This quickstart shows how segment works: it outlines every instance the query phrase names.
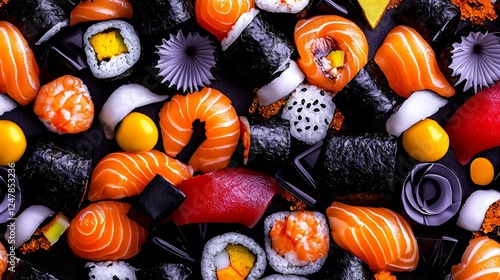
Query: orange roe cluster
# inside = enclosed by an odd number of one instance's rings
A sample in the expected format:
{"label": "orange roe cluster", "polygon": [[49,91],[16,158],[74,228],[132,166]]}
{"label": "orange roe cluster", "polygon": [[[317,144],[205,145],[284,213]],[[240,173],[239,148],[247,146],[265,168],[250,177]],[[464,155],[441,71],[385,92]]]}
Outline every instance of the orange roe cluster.
{"label": "orange roe cluster", "polygon": [[286,190],[282,193],[282,197],[287,200],[287,201],[292,203],[291,207],[290,205],[290,210],[295,211],[301,211],[305,210],[306,206],[306,204],[302,201],[294,196],[293,194]]}
{"label": "orange roe cluster", "polygon": [[[481,225],[480,231],[485,234],[487,234],[494,231],[496,227],[496,226],[500,226],[500,200],[499,200],[490,205],[485,215],[482,226]],[[500,235],[499,231],[497,234]]]}
{"label": "orange roe cluster", "polygon": [[283,107],[286,103],[288,97],[284,97],[273,103],[267,106],[261,106],[258,97],[254,97],[251,107],[249,108],[249,112],[252,114],[257,112],[260,115],[265,119],[268,119],[277,114]]}
{"label": "orange roe cluster", "polygon": [[478,25],[483,24],[487,20],[491,21],[497,18],[497,15],[492,4],[491,0],[450,0],[454,5],[460,8],[461,14],[461,19],[464,20],[470,19],[471,23]]}
{"label": "orange roe cluster", "polygon": [[343,114],[337,109],[336,109],[332,120],[329,125],[330,128],[334,130],[338,131],[341,129],[343,122],[345,118]]}
{"label": "orange roe cluster", "polygon": [[392,8],[396,8],[401,4],[402,0],[390,0],[389,5],[388,3],[387,10],[388,10]]}
{"label": "orange roe cluster", "polygon": [[393,275],[390,271],[384,270],[380,270],[375,273],[374,278],[376,280],[395,280],[397,279],[395,275]]}

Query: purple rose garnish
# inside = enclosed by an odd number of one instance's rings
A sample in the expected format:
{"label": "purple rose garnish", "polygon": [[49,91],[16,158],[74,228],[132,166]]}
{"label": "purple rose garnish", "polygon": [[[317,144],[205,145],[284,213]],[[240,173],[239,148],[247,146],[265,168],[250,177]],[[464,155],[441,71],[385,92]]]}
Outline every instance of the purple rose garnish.
{"label": "purple rose garnish", "polygon": [[11,218],[13,218],[19,210],[21,202],[21,193],[20,188],[18,183],[18,179],[16,175],[5,168],[0,166],[0,224],[5,223]]}
{"label": "purple rose garnish", "polygon": [[460,182],[454,172],[442,164],[436,163],[422,163],[416,165],[404,181],[402,193],[402,200],[404,208],[407,214],[411,219],[420,224],[430,226],[438,226],[446,222],[454,216],[459,210],[461,203],[462,192]]}

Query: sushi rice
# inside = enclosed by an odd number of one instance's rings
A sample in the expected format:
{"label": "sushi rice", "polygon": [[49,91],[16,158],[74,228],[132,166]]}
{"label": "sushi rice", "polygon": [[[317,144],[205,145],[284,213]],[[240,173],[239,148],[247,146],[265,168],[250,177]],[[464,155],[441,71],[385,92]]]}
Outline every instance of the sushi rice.
{"label": "sushi rice", "polygon": [[258,279],[262,276],[265,270],[267,261],[265,253],[261,246],[252,239],[242,234],[234,232],[230,232],[215,237],[209,240],[205,245],[203,251],[201,263],[201,273],[204,280],[217,280],[216,268],[216,256],[223,251],[230,244],[238,244],[245,247],[256,256],[256,260],[254,266],[247,277],[246,280]]}
{"label": "sushi rice", "polygon": [[282,1],[270,0],[254,0],[257,7],[263,10],[274,13],[290,13],[295,14],[301,11],[306,8],[309,3],[309,0],[286,0]]}
{"label": "sushi rice", "polygon": [[84,266],[90,269],[89,276],[90,279],[101,280],[111,279],[114,280],[137,280],[136,273],[137,269],[127,263],[123,261],[106,261],[104,262],[89,262]]}
{"label": "sushi rice", "polygon": [[[141,54],[141,50],[139,38],[133,26],[122,20],[110,20],[108,21],[98,22],[89,27],[84,34],[83,40],[84,48],[87,58],[87,62],[94,76],[99,79],[114,78],[124,73],[132,67],[139,59]],[[96,52],[90,41],[92,36],[114,29],[117,29],[123,38],[123,41],[128,51],[112,57],[108,60],[98,61]]]}
{"label": "sushi rice", "polygon": [[258,9],[252,8],[250,11],[241,15],[231,29],[227,34],[227,35],[221,42],[221,46],[223,51],[227,50],[227,49],[240,35],[243,31],[257,15],[260,11]]}

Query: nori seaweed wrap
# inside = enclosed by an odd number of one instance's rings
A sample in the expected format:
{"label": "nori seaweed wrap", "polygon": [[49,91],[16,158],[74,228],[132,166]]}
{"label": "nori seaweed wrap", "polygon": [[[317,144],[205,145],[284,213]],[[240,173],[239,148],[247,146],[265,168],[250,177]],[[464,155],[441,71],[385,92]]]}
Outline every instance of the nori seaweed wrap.
{"label": "nori seaweed wrap", "polygon": [[395,15],[396,19],[402,23],[413,28],[433,47],[435,47],[442,43],[445,43],[456,31],[460,21],[461,16],[460,9],[449,1],[443,0],[406,0],[401,3],[400,7],[396,10]]}
{"label": "nori seaweed wrap", "polygon": [[321,272],[323,274],[318,277],[325,280],[369,280],[374,279],[373,273],[366,263],[351,253],[350,253],[335,245],[330,247],[329,257],[328,257],[324,266],[326,269]]}
{"label": "nori seaweed wrap", "polygon": [[292,143],[291,144],[290,126],[288,121],[277,117],[272,118],[261,122],[250,119],[250,149],[248,165],[262,170],[271,171],[275,170],[280,167],[284,166],[290,162],[290,150]]}
{"label": "nori seaweed wrap", "polygon": [[23,192],[39,200],[41,203],[55,211],[61,211],[69,216],[74,216],[78,211],[87,189],[87,183],[91,174],[92,159],[79,155],[56,146],[52,143],[39,143],[35,148],[29,158],[26,166],[24,175],[21,179]]}
{"label": "nori seaweed wrap", "polygon": [[242,31],[236,39],[224,49],[224,43],[223,45],[224,55],[230,67],[243,80],[251,86],[259,88],[267,84],[280,75],[288,66],[291,56],[295,49],[292,43],[288,40],[284,34],[276,30],[264,13],[259,12],[247,26]]}
{"label": "nori seaweed wrap", "polygon": [[385,124],[387,120],[393,112],[393,109],[405,100],[395,93],[390,87],[383,73],[374,61],[370,60],[367,64],[344,88],[334,96],[333,100],[337,107],[345,117],[345,121],[356,128],[364,129],[368,131],[386,132]]}
{"label": "nori seaweed wrap", "polygon": [[2,276],[2,280],[14,280],[18,279],[29,280],[57,280],[57,278],[52,275],[37,268],[27,261],[17,258],[11,258],[7,266],[12,269],[7,269]]}
{"label": "nori seaweed wrap", "polygon": [[64,11],[57,3],[52,0],[13,0],[0,7],[0,14],[16,26],[21,32],[30,46],[39,45],[49,39],[61,29],[69,24],[69,20]]}
{"label": "nori seaweed wrap", "polygon": [[369,134],[332,136],[326,140],[320,157],[318,167],[318,187],[319,197],[327,204],[333,201],[338,201],[349,204],[358,205],[384,206],[389,204],[395,195],[396,189],[394,185],[397,159],[397,138],[386,134],[369,133]]}

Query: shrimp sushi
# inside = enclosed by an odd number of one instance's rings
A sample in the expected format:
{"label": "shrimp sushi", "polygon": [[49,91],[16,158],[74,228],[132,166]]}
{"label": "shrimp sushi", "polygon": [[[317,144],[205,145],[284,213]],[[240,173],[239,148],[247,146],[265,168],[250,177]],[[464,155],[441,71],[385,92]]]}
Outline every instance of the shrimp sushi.
{"label": "shrimp sushi", "polygon": [[27,42],[19,30],[12,24],[6,21],[0,21],[0,46],[2,46],[2,50],[0,53],[0,92],[7,94],[19,104],[25,105],[33,101],[36,97],[40,87],[39,74],[39,69],[33,52],[30,48]]}
{"label": "shrimp sushi", "polygon": [[90,128],[94,118],[94,105],[87,87],[80,78],[70,75],[66,75],[56,79],[49,83],[41,87],[34,104],[34,112],[49,130],[60,134],[69,133],[77,133],[85,131]]}
{"label": "shrimp sushi", "polygon": [[486,236],[471,239],[468,246],[462,256],[461,263],[454,265],[451,269],[452,279],[455,280],[480,279],[497,279],[500,274],[500,244],[494,240]]}
{"label": "shrimp sushi", "polygon": [[265,242],[265,250],[271,266],[275,271],[284,274],[307,275],[319,271],[325,262],[328,255],[329,245],[330,239],[329,238],[327,221],[324,215],[318,212],[312,211],[295,211],[291,212],[283,211],[272,214],[264,220]]}
{"label": "shrimp sushi", "polygon": [[76,7],[71,11],[70,18],[70,26],[72,26],[82,22],[93,21],[97,21],[113,19],[124,18],[132,19],[133,12],[131,3],[127,0],[94,0],[90,1],[80,1]]}
{"label": "shrimp sushi", "polygon": [[190,178],[193,174],[193,169],[189,166],[162,153],[156,150],[139,153],[117,152],[109,154],[100,160],[92,172],[88,197],[89,201],[96,201],[106,199],[118,199],[140,194],[149,182],[153,179],[156,174],[160,174],[172,184],[177,185],[186,179]]}
{"label": "shrimp sushi", "polygon": [[78,214],[71,222],[67,232],[67,240],[70,250],[79,258],[95,261],[112,261],[131,258],[140,252],[142,244],[146,241],[147,231],[125,215],[130,207],[129,203],[113,201],[103,201],[92,204],[81,210]]}
{"label": "shrimp sushi", "polygon": [[160,121],[160,125],[164,148],[167,155],[174,157],[187,145],[193,133],[193,128],[192,123],[196,120],[205,123],[205,131],[206,139],[198,148],[191,157],[188,164],[196,171],[200,171],[205,173],[226,167],[229,163],[230,159],[238,144],[240,132],[240,124],[239,119],[230,99],[221,92],[215,89],[206,87],[199,91],[185,95],[175,95],[169,102],[165,103],[159,113]]}
{"label": "shrimp sushi", "polygon": [[329,91],[338,92],[344,88],[368,62],[368,43],[365,35],[361,29],[353,22],[345,18],[334,15],[319,15],[311,18],[298,21],[295,27],[294,38],[300,58],[296,61],[304,73],[309,83]]}
{"label": "shrimp sushi", "polygon": [[391,88],[400,96],[407,98],[415,91],[427,89],[435,92],[444,97],[450,97],[455,94],[455,90],[442,73],[439,68],[434,51],[418,32],[412,28],[404,25],[400,25],[395,27],[388,33],[379,49],[376,52],[374,59],[386,77]]}
{"label": "shrimp sushi", "polygon": [[411,271],[415,269],[418,263],[419,257],[419,252],[417,242],[412,230],[408,222],[395,212],[386,208],[363,207],[359,206],[352,206],[338,202],[334,202],[326,211],[328,217],[332,236],[335,242],[346,251],[350,252],[365,262],[373,271],[384,270],[399,272],[404,271]]}
{"label": "shrimp sushi", "polygon": [[255,5],[253,0],[197,0],[195,3],[195,10],[197,22],[200,26],[214,35],[219,41],[223,40],[241,15],[250,11]]}

